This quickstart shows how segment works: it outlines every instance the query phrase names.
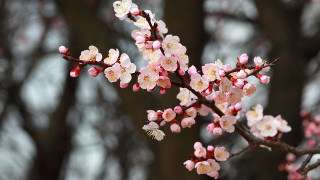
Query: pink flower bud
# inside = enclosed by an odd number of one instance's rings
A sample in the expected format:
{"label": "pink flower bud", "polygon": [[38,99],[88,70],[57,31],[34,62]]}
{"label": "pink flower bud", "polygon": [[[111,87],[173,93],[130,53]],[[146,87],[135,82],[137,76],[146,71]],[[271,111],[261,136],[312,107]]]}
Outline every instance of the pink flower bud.
{"label": "pink flower bud", "polygon": [[195,66],[193,64],[190,68],[189,66],[188,73],[191,77],[191,75],[197,73],[197,70]]}
{"label": "pink flower bud", "polygon": [[266,75],[262,75],[258,76],[258,77],[261,84],[268,84],[270,80],[270,77]]}
{"label": "pink flower bud", "polygon": [[200,142],[195,142],[194,147],[194,149],[198,149],[198,148],[202,147],[202,143]]}
{"label": "pink flower bud", "polygon": [[237,103],[234,107],[234,108],[236,111],[240,111],[242,109],[242,105],[239,103]]}
{"label": "pink flower bud", "polygon": [[160,48],[161,46],[161,42],[158,40],[157,40],[153,42],[153,49],[157,49],[156,50]]}
{"label": "pink flower bud", "polygon": [[317,143],[316,139],[312,139],[308,141],[307,140],[306,145],[309,147],[314,147],[318,144]]}
{"label": "pink flower bud", "polygon": [[293,162],[295,160],[296,156],[294,154],[290,153],[289,152],[286,156],[286,160],[289,162]]}
{"label": "pink flower bud", "polygon": [[235,83],[234,84],[235,86],[241,89],[244,85],[244,81],[241,79],[237,79]]}
{"label": "pink flower bud", "polygon": [[168,71],[164,71],[166,70],[162,71],[161,75],[164,76],[168,76],[169,75]]}
{"label": "pink flower bud", "polygon": [[62,54],[64,54],[69,50],[64,46],[60,46],[59,48],[59,52]]}
{"label": "pink flower bud", "polygon": [[188,169],[190,171],[194,169],[195,165],[195,163],[193,161],[189,160],[188,160],[182,164],[186,165],[185,166],[187,170]]}
{"label": "pink flower bud", "polygon": [[217,127],[213,129],[213,134],[218,136],[223,134],[221,133],[223,132],[222,129],[223,128]]}
{"label": "pink flower bud", "polygon": [[224,70],[220,70],[219,73],[220,78],[221,77],[225,77],[225,71]]}
{"label": "pink flower bud", "polygon": [[209,123],[207,126],[207,130],[209,133],[213,133],[213,129],[215,128],[213,123]]}
{"label": "pink flower bud", "polygon": [[210,145],[207,146],[207,151],[212,152],[214,151],[214,147]]}
{"label": "pink flower bud", "polygon": [[140,10],[137,8],[132,8],[130,12],[131,12],[131,14],[136,16],[140,14]]}
{"label": "pink flower bud", "polygon": [[313,118],[315,122],[318,122],[319,124],[320,120],[320,115],[315,115],[317,116],[313,116],[315,117]]}
{"label": "pink flower bud", "polygon": [[300,113],[299,113],[302,118],[306,118],[309,114],[306,110],[301,110]]}
{"label": "pink flower bud", "polygon": [[181,106],[176,106],[174,109],[174,111],[178,114],[182,113],[182,109]]}
{"label": "pink flower bud", "polygon": [[70,72],[70,76],[76,78],[74,77],[78,77],[79,73],[79,71],[82,69],[78,66]]}
{"label": "pink flower bud", "polygon": [[141,44],[145,42],[145,38],[142,36],[137,36],[136,38],[136,42],[137,44]]}
{"label": "pink flower bud", "polygon": [[166,89],[161,87],[160,90],[160,94],[166,94]]}
{"label": "pink flower bud", "polygon": [[148,92],[153,92],[154,91],[154,87],[153,89],[147,89]]}
{"label": "pink flower bud", "polygon": [[181,69],[178,70],[179,75],[184,76],[185,75],[185,71]]}
{"label": "pink flower bud", "polygon": [[98,76],[98,75],[101,71],[95,67],[91,67],[88,71],[90,76],[94,77]]}
{"label": "pink flower bud", "polygon": [[128,87],[129,83],[120,82],[120,88],[124,88]]}
{"label": "pink flower bud", "polygon": [[238,59],[241,64],[246,64],[248,61],[248,55],[245,53],[241,55]]}
{"label": "pink flower bud", "polygon": [[244,79],[248,76],[247,75],[243,70],[241,70],[237,73],[237,77],[240,79]]}
{"label": "pink flower bud", "polygon": [[135,83],[133,86],[133,92],[138,92],[140,88],[139,83]]}
{"label": "pink flower bud", "polygon": [[171,131],[174,133],[179,133],[181,130],[180,126],[178,124],[174,123],[172,123],[170,127]]}

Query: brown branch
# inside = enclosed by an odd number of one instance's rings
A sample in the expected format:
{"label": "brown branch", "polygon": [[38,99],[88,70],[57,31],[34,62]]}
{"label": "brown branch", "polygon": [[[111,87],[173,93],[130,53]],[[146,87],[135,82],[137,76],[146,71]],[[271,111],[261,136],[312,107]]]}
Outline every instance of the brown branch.
{"label": "brown branch", "polygon": [[236,153],[231,154],[229,157],[230,158],[232,158],[233,157],[241,154],[248,150],[252,149],[253,148],[257,146],[249,143],[248,146],[247,146],[238,152]]}
{"label": "brown branch", "polygon": [[304,168],[300,171],[297,170],[297,172],[301,174],[301,175],[305,175],[310,171],[316,168],[320,165],[320,159],[318,159],[316,163],[315,161],[315,163],[308,166]]}
{"label": "brown branch", "polygon": [[307,164],[309,163],[313,156],[313,154],[309,154],[307,158],[306,158],[302,164],[297,170],[297,172],[303,175],[305,173],[303,172]]}

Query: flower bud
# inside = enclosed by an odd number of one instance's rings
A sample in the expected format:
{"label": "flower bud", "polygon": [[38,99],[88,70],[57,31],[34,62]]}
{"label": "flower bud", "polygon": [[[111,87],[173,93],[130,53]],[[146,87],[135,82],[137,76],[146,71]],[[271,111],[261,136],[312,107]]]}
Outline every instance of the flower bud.
{"label": "flower bud", "polygon": [[195,165],[195,164],[192,160],[188,160],[182,164],[186,165],[185,166],[187,170],[188,169],[190,171],[194,169]]}
{"label": "flower bud", "polygon": [[129,83],[120,82],[120,88],[124,88],[128,87]]}
{"label": "flower bud", "polygon": [[160,90],[160,94],[166,94],[166,89],[161,87]]}
{"label": "flower bud", "polygon": [[70,76],[76,78],[74,77],[78,77],[79,73],[79,71],[82,69],[78,66],[70,72]]}
{"label": "flower bud", "polygon": [[224,70],[220,70],[219,72],[219,76],[222,78],[223,77],[225,77],[225,71]]}
{"label": "flower bud", "polygon": [[99,69],[95,67],[91,67],[88,71],[90,76],[94,77],[99,76],[97,75],[101,72],[100,69]]}
{"label": "flower bud", "polygon": [[60,46],[59,48],[59,52],[62,54],[67,55],[68,50],[69,49],[64,46]]}
{"label": "flower bud", "polygon": [[270,80],[270,77],[266,75],[258,75],[259,80],[261,84],[268,84]]}
{"label": "flower bud", "polygon": [[140,88],[139,83],[135,83],[133,86],[133,92],[138,92]]}
{"label": "flower bud", "polygon": [[223,132],[222,129],[223,128],[217,127],[213,129],[213,134],[218,136],[223,134],[221,133]]}
{"label": "flower bud", "polygon": [[184,76],[185,75],[185,71],[181,69],[178,70],[179,75]]}
{"label": "flower bud", "polygon": [[171,131],[174,133],[179,133],[181,130],[180,126],[176,123],[172,123],[170,126]]}
{"label": "flower bud", "polygon": [[234,84],[235,86],[241,89],[244,85],[244,81],[241,79],[237,79],[235,83]]}
{"label": "flower bud", "polygon": [[178,114],[182,113],[182,109],[181,106],[176,106],[174,109],[174,111]]}
{"label": "flower bud", "polygon": [[245,53],[241,55],[238,59],[241,64],[246,64],[248,61],[248,55]]}
{"label": "flower bud", "polygon": [[131,12],[131,14],[136,16],[140,14],[140,10],[137,8],[132,8],[130,12]]}
{"label": "flower bud", "polygon": [[157,50],[158,49],[161,47],[161,42],[158,40],[157,40],[153,42],[153,49]]}
{"label": "flower bud", "polygon": [[241,70],[237,73],[237,77],[240,79],[244,79],[248,76],[247,75],[243,70]]}

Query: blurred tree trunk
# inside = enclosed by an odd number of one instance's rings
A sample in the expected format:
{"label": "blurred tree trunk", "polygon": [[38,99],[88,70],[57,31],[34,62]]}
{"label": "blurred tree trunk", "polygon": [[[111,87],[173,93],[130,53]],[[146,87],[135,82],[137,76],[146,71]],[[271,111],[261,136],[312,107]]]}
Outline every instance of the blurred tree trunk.
{"label": "blurred tree trunk", "polygon": [[68,124],[67,119],[68,114],[71,112],[71,109],[74,104],[77,85],[77,79],[72,78],[68,75],[65,86],[63,90],[63,94],[60,99],[60,102],[57,106],[57,108],[50,118],[50,123],[48,128],[44,129],[34,133],[33,137],[35,142],[36,150],[36,156],[34,157],[34,161],[33,166],[30,170],[28,180],[55,180],[59,179],[64,163],[68,158],[69,154],[71,150],[71,140],[73,132],[72,127]]}
{"label": "blurred tree trunk", "polygon": [[[268,106],[265,111],[265,114],[269,114],[274,116],[281,114],[283,118],[287,120],[292,129],[288,135],[284,135],[283,140],[292,145],[298,145],[301,141],[303,137],[301,125],[301,119],[299,113],[302,100],[302,94],[305,81],[305,74],[304,76],[305,67],[311,57],[315,56],[317,51],[314,51],[313,44],[306,43],[306,39],[301,34],[301,13],[306,1],[296,1],[295,7],[291,7],[277,0],[262,1],[264,0],[253,0],[256,6],[259,14],[258,20],[264,35],[269,39],[272,44],[272,48],[269,57],[270,61],[278,57],[282,58],[273,69],[273,73],[270,86],[270,91],[268,101]],[[249,178],[262,180],[279,179],[279,180],[286,179],[285,174],[278,171],[277,166],[284,161],[285,154],[276,151],[270,152],[261,149],[254,152],[248,161],[248,165],[244,165],[245,169],[243,169],[244,173],[249,173]]]}
{"label": "blurred tree trunk", "polygon": [[[194,1],[176,0],[166,0],[164,12],[165,18],[165,22],[168,28],[170,34],[179,36],[182,44],[187,47],[187,54],[189,57],[189,65],[194,65],[199,68],[201,64],[202,53],[205,41],[204,40],[203,17],[203,1],[201,0]],[[197,175],[195,171],[189,173],[182,163],[188,159],[187,155],[193,153],[193,143],[200,140],[199,136],[200,130],[201,120],[198,116],[196,125],[190,129],[182,129],[181,133],[177,134],[172,134],[169,129],[165,132],[167,136],[158,146],[158,157],[156,157],[155,162],[159,161],[160,164],[156,163],[154,165],[158,172],[159,176],[155,177],[151,174],[150,179],[160,180],[167,179],[182,179],[187,180],[200,179],[204,179],[207,177]],[[176,99],[178,88],[173,88],[168,90],[166,94],[161,97],[161,107],[166,108],[173,107],[180,104]]]}

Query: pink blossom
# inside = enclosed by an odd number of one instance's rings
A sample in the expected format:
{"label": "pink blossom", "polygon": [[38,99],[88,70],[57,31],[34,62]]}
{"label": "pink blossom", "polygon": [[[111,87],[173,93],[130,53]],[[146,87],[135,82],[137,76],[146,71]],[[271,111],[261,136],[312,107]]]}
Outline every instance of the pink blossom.
{"label": "pink blossom", "polygon": [[181,124],[182,128],[184,128],[188,127],[189,128],[197,122],[193,119],[194,118],[188,117],[183,119],[182,118]]}
{"label": "pink blossom", "polygon": [[317,144],[317,140],[315,139],[311,139],[307,141],[306,144],[308,147],[315,147]]}
{"label": "pink blossom", "polygon": [[194,169],[195,165],[195,163],[193,161],[189,160],[188,160],[182,164],[186,165],[185,166],[187,170],[188,169],[190,171]]}
{"label": "pink blossom", "polygon": [[145,42],[145,40],[144,36],[137,36],[136,38],[136,42],[137,44],[141,44]]}
{"label": "pink blossom", "polygon": [[147,117],[149,121],[153,121],[158,120],[158,113],[152,110],[147,110],[148,115],[147,116]]}
{"label": "pink blossom", "polygon": [[213,130],[215,127],[213,123],[209,123],[207,126],[207,128],[206,128],[208,132],[213,133]]}
{"label": "pink blossom", "polygon": [[203,147],[201,142],[195,142],[194,147],[195,150],[201,147]]}
{"label": "pink blossom", "polygon": [[195,164],[195,168],[197,168],[197,173],[200,174],[206,174],[211,170],[210,163],[206,161],[200,161],[202,162],[198,162]]}
{"label": "pink blossom", "polygon": [[188,115],[192,118],[194,119],[196,117],[197,113],[196,109],[193,107],[188,108],[187,110],[185,110],[187,114]]}
{"label": "pink blossom", "polygon": [[174,110],[177,114],[181,114],[182,110],[182,107],[180,106],[175,106]]}
{"label": "pink blossom", "polygon": [[294,154],[290,153],[289,152],[286,156],[286,160],[289,162],[293,162],[295,160],[296,156]]}
{"label": "pink blossom", "polygon": [[176,123],[172,123],[170,126],[170,130],[174,133],[179,133],[181,130],[180,126]]}
{"label": "pink blossom", "polygon": [[216,147],[214,152],[214,156],[217,161],[227,161],[225,160],[229,157],[229,153],[225,150],[225,147]]}
{"label": "pink blossom", "polygon": [[261,84],[268,84],[270,80],[270,77],[266,75],[262,75],[258,76],[258,77]]}
{"label": "pink blossom", "polygon": [[172,120],[176,117],[176,113],[170,108],[165,110],[164,111],[162,115],[162,118],[166,121],[168,122]]}
{"label": "pink blossom", "polygon": [[248,76],[247,75],[243,70],[241,70],[237,73],[237,77],[240,79],[244,79]]}
{"label": "pink blossom", "polygon": [[221,133],[223,132],[222,129],[223,128],[217,127],[213,129],[213,134],[218,136],[223,134]]}
{"label": "pink blossom", "polygon": [[201,158],[201,157],[205,158],[207,151],[206,153],[206,148],[202,147],[197,147],[199,148],[195,149],[194,154],[196,157]]}
{"label": "pink blossom", "polygon": [[234,84],[235,86],[241,89],[244,85],[244,81],[241,79],[237,79],[235,83]]}
{"label": "pink blossom", "polygon": [[195,66],[193,64],[190,68],[189,66],[188,73],[191,77],[191,75],[197,73],[197,70]]}
{"label": "pink blossom", "polygon": [[246,96],[250,96],[256,92],[256,86],[255,85],[251,83],[248,83],[244,85],[243,90]]}
{"label": "pink blossom", "polygon": [[248,55],[246,53],[242,54],[239,58],[240,59],[238,59],[241,64],[246,64],[248,61]]}

